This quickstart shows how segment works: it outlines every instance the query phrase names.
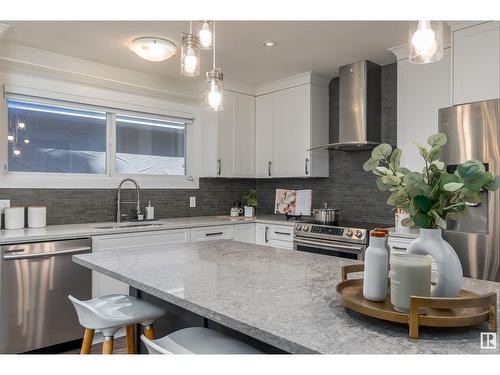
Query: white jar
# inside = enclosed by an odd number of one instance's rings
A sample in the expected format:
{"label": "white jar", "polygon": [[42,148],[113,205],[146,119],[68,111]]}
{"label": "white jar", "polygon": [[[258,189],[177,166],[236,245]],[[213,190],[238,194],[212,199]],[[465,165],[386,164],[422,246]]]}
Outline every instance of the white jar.
{"label": "white jar", "polygon": [[368,247],[365,252],[364,278],[363,283],[363,295],[365,299],[373,301],[384,301],[387,295],[388,273],[389,255],[386,246],[386,233],[379,231],[370,231],[370,242]]}
{"label": "white jar", "polygon": [[5,217],[5,229],[20,229],[24,228],[25,211],[24,207],[10,207],[4,209]]}
{"label": "white jar", "polygon": [[35,207],[34,206],[32,207],[28,207],[28,227],[31,228],[42,228],[46,226],[46,207],[39,206]]}

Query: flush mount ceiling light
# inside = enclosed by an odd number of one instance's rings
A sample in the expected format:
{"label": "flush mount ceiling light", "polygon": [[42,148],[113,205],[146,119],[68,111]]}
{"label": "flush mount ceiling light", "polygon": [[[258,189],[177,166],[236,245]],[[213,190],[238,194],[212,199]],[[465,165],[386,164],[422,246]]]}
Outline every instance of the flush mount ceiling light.
{"label": "flush mount ceiling light", "polygon": [[141,37],[133,40],[129,48],[137,55],[145,60],[157,62],[166,60],[170,58],[176,54],[177,48],[175,44],[169,40],[160,38],[152,37]]}
{"label": "flush mount ceiling light", "polygon": [[423,64],[436,62],[442,59],[443,55],[443,21],[411,21],[409,27],[409,46],[410,50],[409,57],[409,62],[416,64]]}
{"label": "flush mount ceiling light", "polygon": [[277,44],[273,41],[267,41],[262,44],[266,47],[273,47]]}

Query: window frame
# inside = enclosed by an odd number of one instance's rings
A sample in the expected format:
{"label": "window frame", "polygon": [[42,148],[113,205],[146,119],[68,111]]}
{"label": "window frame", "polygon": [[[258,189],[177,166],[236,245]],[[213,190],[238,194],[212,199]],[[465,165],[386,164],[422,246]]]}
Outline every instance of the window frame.
{"label": "window frame", "polygon": [[[87,188],[115,188],[122,179],[129,177],[136,179],[142,188],[166,188],[195,189],[199,188],[199,179],[192,176],[191,150],[195,118],[194,114],[186,114],[186,118],[176,115],[169,115],[149,112],[150,108],[145,108],[145,111],[131,110],[119,107],[107,106],[71,101],[58,98],[39,97],[34,95],[14,92],[4,92],[1,111],[0,147],[5,151],[0,153],[0,164],[2,168],[0,175],[0,188]],[[76,109],[100,111],[106,113],[106,166],[104,174],[82,173],[23,172],[13,171],[8,171],[8,99],[60,106],[65,106]],[[116,114],[153,118],[164,121],[173,120],[183,120],[185,126],[184,145],[185,176],[136,174],[130,173],[116,173]]]}

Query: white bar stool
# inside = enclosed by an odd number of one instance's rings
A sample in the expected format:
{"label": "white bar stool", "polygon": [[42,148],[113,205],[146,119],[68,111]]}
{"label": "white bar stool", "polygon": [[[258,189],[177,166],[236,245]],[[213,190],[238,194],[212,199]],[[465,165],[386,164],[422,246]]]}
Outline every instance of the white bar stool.
{"label": "white bar stool", "polygon": [[201,327],[190,327],[182,329],[156,340],[147,337],[142,334],[141,339],[146,346],[150,354],[263,354],[262,352],[251,346],[238,340],[212,329]]}
{"label": "white bar stool", "polygon": [[147,338],[154,340],[155,338],[152,326],[153,321],[159,317],[165,314],[164,310],[150,303],[131,296],[120,294],[114,294],[95,298],[85,301],[81,301],[70,295],[68,297],[73,304],[76,310],[80,324],[85,328],[85,332],[81,350],[81,354],[88,354],[90,351],[95,329],[102,331],[104,338],[102,354],[112,354],[113,350],[113,342],[115,333],[122,327],[126,327],[127,352],[131,354],[136,352],[134,334],[134,325],[137,324],[144,326],[144,333]]}

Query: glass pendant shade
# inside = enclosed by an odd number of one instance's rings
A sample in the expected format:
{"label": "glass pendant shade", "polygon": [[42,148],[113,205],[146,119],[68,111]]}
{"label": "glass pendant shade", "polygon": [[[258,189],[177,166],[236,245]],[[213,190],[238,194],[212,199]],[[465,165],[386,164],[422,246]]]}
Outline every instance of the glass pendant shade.
{"label": "glass pendant shade", "polygon": [[194,77],[200,75],[200,51],[199,38],[195,35],[186,33],[182,33],[181,54],[181,74],[184,76]]}
{"label": "glass pendant shade", "polygon": [[443,21],[411,21],[409,27],[409,62],[417,64],[423,64],[436,62],[443,58]]}
{"label": "glass pendant shade", "polygon": [[207,110],[215,111],[219,111],[223,110],[223,77],[222,70],[219,68],[206,73],[206,87],[205,102]]}
{"label": "glass pendant shade", "polygon": [[168,40],[159,38],[144,37],[142,38],[138,38],[133,41],[130,47],[130,50],[140,57],[146,60],[155,62],[167,60],[176,54],[177,48],[174,43]]}
{"label": "glass pendant shade", "polygon": [[199,23],[198,38],[199,36],[200,48],[203,50],[209,50],[212,48],[213,42],[213,33],[214,35],[213,26],[213,22],[209,21],[200,21]]}

